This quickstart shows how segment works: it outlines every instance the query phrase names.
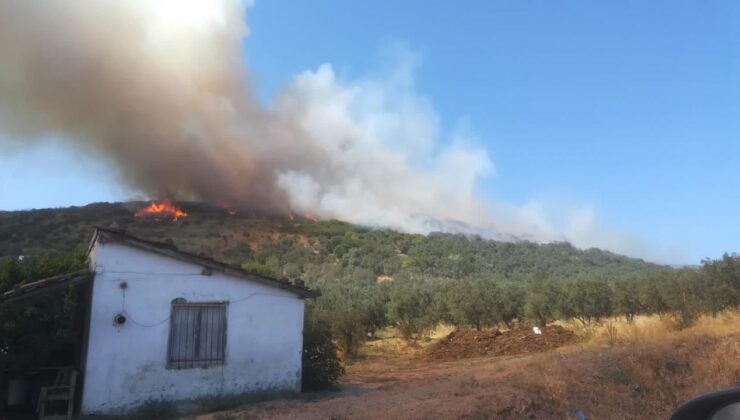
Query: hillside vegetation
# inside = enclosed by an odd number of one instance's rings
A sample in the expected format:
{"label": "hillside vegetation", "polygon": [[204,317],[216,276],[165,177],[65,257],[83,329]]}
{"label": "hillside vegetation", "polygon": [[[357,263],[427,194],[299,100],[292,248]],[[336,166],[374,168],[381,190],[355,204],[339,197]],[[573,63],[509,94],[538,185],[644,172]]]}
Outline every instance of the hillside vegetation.
{"label": "hillside vegetation", "polygon": [[[225,208],[197,203],[177,203],[189,216],[175,221],[133,217],[146,203],[101,203],[78,207],[0,213],[0,255],[12,260],[15,255],[35,256],[84,250],[94,226],[115,223],[132,234],[155,240],[172,239],[180,249],[217,258],[263,275],[304,279],[310,287],[320,288],[323,296],[309,305],[308,318],[331,327],[331,334],[348,355],[378,330],[392,324],[407,338],[417,340],[440,322],[479,329],[491,326],[530,323],[542,326],[559,319],[575,319],[584,324],[597,323],[608,316],[623,316],[629,319],[641,314],[669,314],[678,329],[689,326],[702,313],[714,313],[737,305],[740,294],[740,258],[730,254],[717,261],[706,261],[700,269],[673,269],[595,249],[579,250],[566,243],[497,242],[469,236],[435,233],[424,236],[360,227],[337,221],[316,221],[309,217],[232,212]],[[23,265],[37,270],[32,259]]]}
{"label": "hillside vegetation", "polygon": [[363,228],[336,221],[314,221],[299,217],[292,221],[285,215],[268,215],[243,212],[231,216],[224,208],[194,203],[179,203],[189,216],[176,221],[135,218],[134,213],[146,203],[139,202],[124,203],[97,203],[81,207],[5,212],[0,212],[0,256],[35,255],[66,252],[85,248],[96,225],[109,225],[114,222],[132,234],[154,240],[172,239],[179,248],[190,252],[207,255],[234,264],[250,263],[255,269],[268,271],[280,277],[311,276],[334,268],[363,270],[363,275],[385,278],[401,275],[416,274],[428,277],[457,279],[472,276],[485,276],[504,281],[548,278],[631,279],[642,278],[660,266],[596,249],[579,250],[566,243],[540,244],[529,242],[500,242],[459,235],[433,234],[426,236]]}
{"label": "hillside vegetation", "polygon": [[[84,251],[94,226],[115,223],[134,235],[155,240],[171,238],[180,249],[217,258],[264,275],[304,279],[309,287],[320,289],[322,296],[308,302],[306,311],[304,369],[313,387],[330,385],[341,372],[335,345],[349,358],[353,358],[368,340],[375,340],[391,327],[408,343],[424,342],[440,324],[462,329],[500,328],[510,331],[536,325],[544,328],[557,322],[591,328],[622,318],[628,325],[641,316],[656,316],[671,330],[686,330],[703,317],[714,317],[740,307],[740,256],[727,254],[718,259],[704,261],[701,267],[678,269],[669,268],[599,250],[579,250],[567,244],[536,244],[528,242],[497,242],[474,237],[446,234],[414,235],[360,227],[336,221],[315,221],[310,218],[245,213],[231,214],[227,209],[195,203],[179,204],[190,215],[177,221],[136,218],[132,215],[146,203],[96,204],[77,208],[0,212],[0,292],[55,272],[66,272],[84,264]],[[22,349],[29,341],[30,320],[42,313],[48,321],[41,326],[57,338],[61,350],[70,342],[62,327],[75,301],[70,293],[53,308],[24,307],[15,312],[0,313],[1,347]],[[479,338],[478,332],[466,335]]]}

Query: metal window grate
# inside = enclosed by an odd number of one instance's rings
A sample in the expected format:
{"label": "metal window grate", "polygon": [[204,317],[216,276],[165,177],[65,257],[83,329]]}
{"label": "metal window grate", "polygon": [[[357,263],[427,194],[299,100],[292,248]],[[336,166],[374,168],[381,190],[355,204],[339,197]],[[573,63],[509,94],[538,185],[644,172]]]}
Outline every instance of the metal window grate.
{"label": "metal window grate", "polygon": [[223,364],[225,360],[226,334],[226,303],[173,303],[170,321],[170,330],[168,350],[168,368],[182,368],[205,367]]}

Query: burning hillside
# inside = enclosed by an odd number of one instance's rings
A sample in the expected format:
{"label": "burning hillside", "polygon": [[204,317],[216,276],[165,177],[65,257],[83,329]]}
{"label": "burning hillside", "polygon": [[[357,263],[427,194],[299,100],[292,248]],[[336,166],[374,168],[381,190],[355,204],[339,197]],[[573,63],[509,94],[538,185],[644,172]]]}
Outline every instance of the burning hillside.
{"label": "burning hillside", "polygon": [[[135,0],[112,2],[89,0],[59,0],[47,2],[12,0],[0,2],[0,50],[3,58],[0,85],[0,141],[34,145],[39,139],[54,138],[112,164],[124,184],[148,196],[216,203],[227,202],[239,209],[310,214],[305,218],[332,219],[414,233],[437,231],[475,233],[490,238],[524,237],[537,241],[567,240],[580,247],[601,246],[616,249],[634,245],[627,237],[604,237],[589,209],[581,209],[554,219],[535,202],[518,206],[487,201],[478,194],[479,181],[494,168],[486,150],[476,144],[475,136],[440,132],[439,118],[428,99],[417,92],[414,81],[419,55],[399,47],[378,77],[341,82],[329,63],[299,74],[279,91],[269,107],[260,101],[244,63],[244,41],[249,32],[245,19],[250,1],[228,0]],[[184,216],[165,210],[150,209],[177,218]],[[563,234],[552,226],[565,226]]]}
{"label": "burning hillside", "polygon": [[[170,238],[179,249],[196,254],[201,254],[234,264],[241,264],[261,254],[266,258],[272,255],[274,260],[296,263],[303,258],[318,259],[331,266],[355,267],[361,271],[380,270],[393,278],[396,269],[416,270],[426,276],[445,276],[460,275],[459,260],[469,261],[466,267],[486,277],[505,278],[537,273],[548,273],[557,278],[572,278],[574,273],[582,273],[590,278],[622,279],[645,275],[660,267],[597,250],[583,252],[564,244],[534,245],[530,243],[503,243],[492,241],[469,240],[459,235],[432,235],[424,237],[371,229],[331,220],[312,221],[296,214],[292,221],[287,214],[238,209],[237,215],[231,215],[221,207],[199,202],[171,201],[172,206],[188,215],[175,221],[163,217],[159,222],[149,217],[135,217],[136,212],[149,207],[152,202],[140,202],[97,203],[79,207],[8,212],[0,212],[0,256],[37,255],[49,253],[62,253],[85,248],[95,226],[109,226],[114,222],[132,235],[156,241]],[[308,268],[315,263],[303,261]]]}
{"label": "burning hillside", "polygon": [[168,199],[158,203],[153,201],[147,206],[141,209],[135,213],[135,217],[144,218],[151,218],[157,220],[166,219],[170,219],[174,221],[188,216],[188,213],[175,206]]}

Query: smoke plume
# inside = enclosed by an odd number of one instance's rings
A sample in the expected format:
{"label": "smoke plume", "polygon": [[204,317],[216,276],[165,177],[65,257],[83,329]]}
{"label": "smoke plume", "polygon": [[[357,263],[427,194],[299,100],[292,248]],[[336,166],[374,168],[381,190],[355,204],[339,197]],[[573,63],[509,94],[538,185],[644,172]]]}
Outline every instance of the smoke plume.
{"label": "smoke plume", "polygon": [[427,99],[415,92],[414,73],[419,61],[415,54],[396,50],[394,67],[380,77],[340,83],[330,64],[302,73],[280,91],[270,106],[263,105],[255,95],[243,58],[243,39],[250,34],[245,22],[246,3],[233,0],[90,0],[0,1],[0,143],[26,145],[53,136],[108,159],[127,185],[152,197],[204,201],[281,212],[309,212],[320,217],[415,232],[441,230],[483,233],[486,237],[522,237],[543,241],[569,239],[578,246],[603,245],[612,249],[623,247],[602,241],[604,236],[594,232],[593,214],[575,217],[564,229],[555,229],[534,203],[518,207],[482,200],[476,192],[478,181],[494,169],[486,151],[460,134],[441,139],[435,111]]}

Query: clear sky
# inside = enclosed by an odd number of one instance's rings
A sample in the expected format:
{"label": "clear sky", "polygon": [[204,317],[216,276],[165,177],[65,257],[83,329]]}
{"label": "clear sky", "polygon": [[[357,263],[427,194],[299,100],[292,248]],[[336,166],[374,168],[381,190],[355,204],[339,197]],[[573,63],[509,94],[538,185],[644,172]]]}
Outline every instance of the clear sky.
{"label": "clear sky", "polygon": [[[341,77],[359,77],[376,67],[378,52],[387,43],[401,43],[422,56],[416,88],[432,102],[445,130],[466,122],[489,152],[496,170],[480,187],[484,196],[518,205],[534,198],[548,203],[591,206],[603,226],[634,235],[670,263],[690,263],[740,249],[740,24],[740,3],[727,1],[617,1],[473,1],[456,3],[428,1],[375,2],[259,0],[247,13],[252,35],[245,41],[245,55],[260,94],[267,102],[282,85],[300,72],[331,62]],[[104,166],[55,145],[0,155],[0,209],[59,206],[132,197],[134,193],[119,186]]]}

